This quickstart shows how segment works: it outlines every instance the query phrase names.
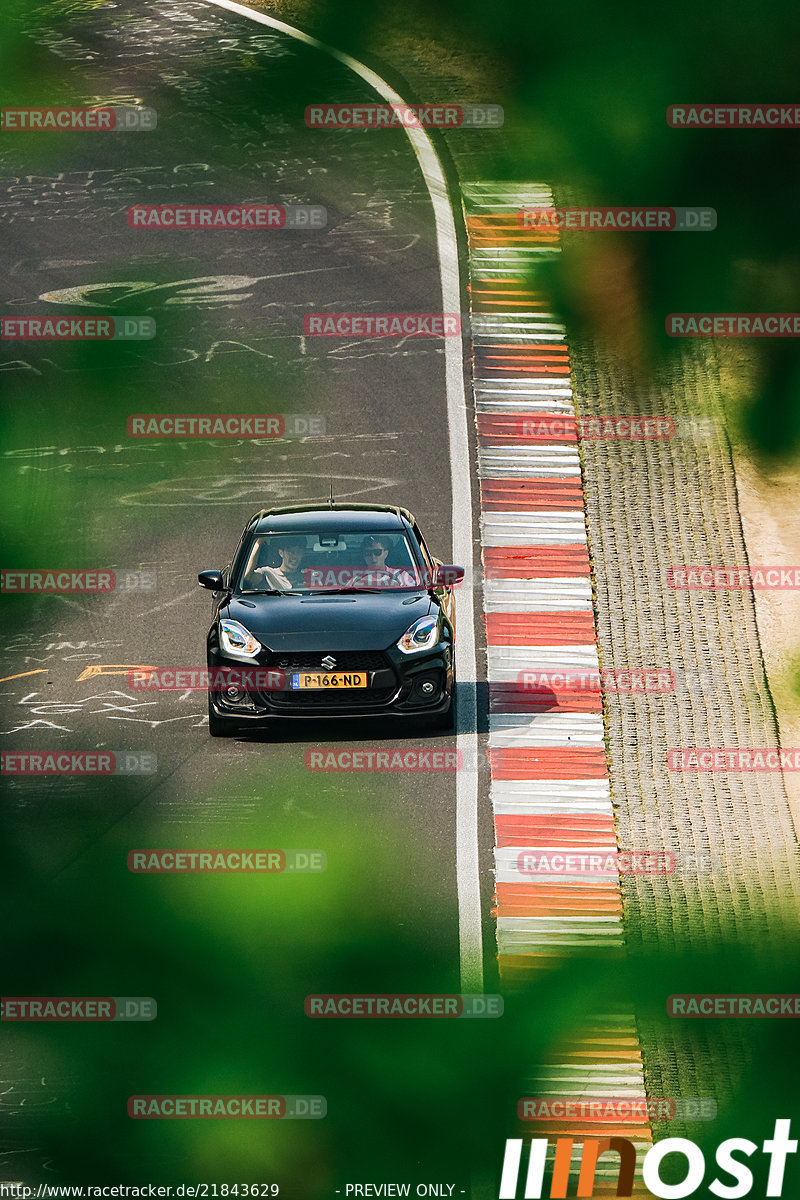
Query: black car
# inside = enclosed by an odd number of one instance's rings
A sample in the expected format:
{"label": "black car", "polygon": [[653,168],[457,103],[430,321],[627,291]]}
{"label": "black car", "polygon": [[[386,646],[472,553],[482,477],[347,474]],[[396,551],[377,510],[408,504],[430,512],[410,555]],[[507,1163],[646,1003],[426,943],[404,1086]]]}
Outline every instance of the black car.
{"label": "black car", "polygon": [[381,716],[421,718],[432,727],[447,729],[454,726],[455,664],[454,656],[455,610],[453,590],[463,578],[463,568],[446,566],[430,555],[414,516],[404,508],[332,503],[326,507],[295,506],[258,511],[248,522],[230,563],[222,570],[201,571],[198,583],[214,593],[214,620],[206,641],[209,676],[209,729],[212,737],[228,736],[244,726],[269,725],[274,719]]}

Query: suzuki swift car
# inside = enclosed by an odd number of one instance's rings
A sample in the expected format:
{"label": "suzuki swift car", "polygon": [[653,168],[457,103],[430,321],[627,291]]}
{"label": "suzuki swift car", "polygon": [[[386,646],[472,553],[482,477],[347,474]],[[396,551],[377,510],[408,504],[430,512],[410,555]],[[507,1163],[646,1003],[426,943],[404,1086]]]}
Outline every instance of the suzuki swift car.
{"label": "suzuki swift car", "polygon": [[413,514],[404,508],[333,503],[326,507],[295,506],[259,511],[248,522],[230,562],[223,570],[204,570],[197,576],[200,584],[214,593],[214,617],[207,641],[209,680],[209,730],[212,737],[228,736],[245,727],[269,726],[276,720],[312,718],[394,717],[417,718],[436,728],[453,728],[455,680],[455,587],[463,580],[464,570],[431,557]]}

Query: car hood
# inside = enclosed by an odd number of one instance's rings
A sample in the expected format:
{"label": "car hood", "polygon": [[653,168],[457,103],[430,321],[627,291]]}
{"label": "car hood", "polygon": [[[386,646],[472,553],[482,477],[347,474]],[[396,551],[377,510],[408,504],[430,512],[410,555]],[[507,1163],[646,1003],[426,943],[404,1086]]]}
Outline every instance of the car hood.
{"label": "car hood", "polygon": [[259,596],[232,599],[220,611],[220,618],[228,617],[241,623],[269,650],[299,652],[335,649],[346,650],[383,650],[398,640],[415,620],[438,610],[438,605],[426,591],[413,592],[388,592],[345,595]]}

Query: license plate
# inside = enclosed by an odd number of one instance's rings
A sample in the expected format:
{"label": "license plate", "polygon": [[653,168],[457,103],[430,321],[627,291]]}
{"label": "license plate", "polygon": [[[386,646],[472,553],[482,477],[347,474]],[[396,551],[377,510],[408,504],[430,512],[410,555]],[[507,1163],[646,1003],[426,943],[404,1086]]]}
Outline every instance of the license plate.
{"label": "license plate", "polygon": [[291,679],[291,688],[296,689],[315,689],[342,690],[367,687],[367,672],[332,673],[328,672],[301,672],[292,674]]}

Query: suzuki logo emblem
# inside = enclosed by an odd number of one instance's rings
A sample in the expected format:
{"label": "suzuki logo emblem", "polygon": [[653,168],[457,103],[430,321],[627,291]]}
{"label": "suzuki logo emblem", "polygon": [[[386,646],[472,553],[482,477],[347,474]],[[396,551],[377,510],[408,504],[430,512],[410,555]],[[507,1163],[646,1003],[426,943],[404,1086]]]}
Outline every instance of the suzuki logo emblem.
{"label": "suzuki logo emblem", "polygon": [[332,670],[336,665],[336,660],[332,656],[328,655],[322,659],[321,665],[327,670]]}

